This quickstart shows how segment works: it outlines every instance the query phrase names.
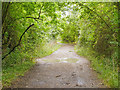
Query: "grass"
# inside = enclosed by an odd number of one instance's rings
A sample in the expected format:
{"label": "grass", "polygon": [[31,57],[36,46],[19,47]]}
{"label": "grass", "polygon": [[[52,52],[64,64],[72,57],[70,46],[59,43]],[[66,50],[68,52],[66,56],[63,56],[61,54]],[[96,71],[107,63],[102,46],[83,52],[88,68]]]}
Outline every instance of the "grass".
{"label": "grass", "polygon": [[[34,52],[33,54],[33,52],[28,54],[28,53],[24,55],[22,57],[23,52],[22,54],[19,50],[17,50],[8,57],[3,64],[5,64],[5,66],[3,66],[2,71],[2,86],[5,87],[9,87],[13,81],[17,79],[18,78],[20,77],[18,76],[24,76],[25,72],[27,72],[31,67],[35,65],[35,58],[40,58],[51,54],[59,48],[60,48],[60,45],[59,45],[54,41],[47,43],[44,45],[42,45],[36,48]],[[24,59],[23,58],[24,56],[29,57]],[[22,64],[21,61],[22,60],[23,60],[25,61],[22,61]],[[12,62],[13,60],[13,63],[10,63]],[[6,64],[4,63],[7,62]],[[10,62],[8,62],[9,60]]]}
{"label": "grass", "polygon": [[24,76],[24,73],[28,71],[35,63],[36,62],[28,61],[26,62],[25,62],[21,64],[17,64],[13,66],[6,69],[3,69],[2,73],[3,71],[2,76],[2,83],[3,87],[7,87],[10,86],[12,81],[16,79],[20,76]]}
{"label": "grass", "polygon": [[36,50],[35,57],[40,58],[45,57],[43,56],[47,56],[51,54],[59,48],[62,46],[56,43],[58,42],[54,41],[52,41],[44,45],[39,45],[41,46],[36,47]]}
{"label": "grass", "polygon": [[113,88],[117,88],[118,86],[118,67],[114,65],[115,63],[111,61],[115,61],[113,58],[112,60],[109,58],[107,58],[103,56],[98,56],[98,54],[96,52],[89,48],[85,47],[81,47],[75,46],[75,50],[77,53],[77,54],[86,58],[89,60],[90,60],[91,64],[91,66],[93,69],[94,70],[98,73],[98,78],[102,79],[104,84],[109,87]]}

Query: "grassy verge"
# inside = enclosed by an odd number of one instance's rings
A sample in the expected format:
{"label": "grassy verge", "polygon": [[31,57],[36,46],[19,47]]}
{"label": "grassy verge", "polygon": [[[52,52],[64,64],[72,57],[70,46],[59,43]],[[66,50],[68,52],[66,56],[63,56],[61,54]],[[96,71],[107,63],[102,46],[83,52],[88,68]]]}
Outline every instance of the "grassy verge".
{"label": "grassy verge", "polygon": [[37,47],[36,46],[36,51],[34,52],[36,52],[34,56],[38,58],[39,58],[50,55],[51,54],[59,48],[62,46],[56,43],[58,42],[54,41],[49,41],[51,42],[44,44],[46,45],[41,45]]}
{"label": "grassy verge", "polygon": [[104,84],[108,86],[108,87],[117,88],[118,86],[118,67],[116,65],[114,58],[110,59],[112,58],[107,58],[103,56],[98,56],[98,54],[91,49],[86,47],[81,47],[75,46],[75,50],[77,53],[78,54],[81,56],[83,56],[89,60],[90,60],[91,64],[91,66],[93,69],[94,70],[98,73],[98,78],[102,79]]}
{"label": "grassy verge", "polygon": [[3,71],[2,76],[2,83],[3,87],[7,87],[10,86],[12,81],[16,79],[20,76],[24,76],[24,73],[28,71],[35,63],[31,61],[27,61],[21,64],[17,64],[11,67],[4,69],[3,69],[2,73]]}
{"label": "grassy verge", "polygon": [[[24,76],[25,72],[27,72],[31,67],[35,65],[35,58],[42,57],[49,55],[55,51],[59,48],[60,48],[60,44],[59,46],[54,40],[54,42],[50,42],[40,46],[35,49],[34,54],[33,52],[28,54],[28,53],[23,55],[23,53],[22,53],[18,50],[13,53],[10,55],[9,56],[6,60],[5,62],[8,62],[6,63],[2,62],[4,63],[2,64],[6,66],[3,66],[2,71],[2,83],[3,87],[9,87],[11,84],[11,82],[18,78],[20,77],[18,76]],[[23,59],[24,56],[27,56],[28,58]],[[6,61],[11,61],[9,62]],[[21,61],[22,59],[22,63]]]}

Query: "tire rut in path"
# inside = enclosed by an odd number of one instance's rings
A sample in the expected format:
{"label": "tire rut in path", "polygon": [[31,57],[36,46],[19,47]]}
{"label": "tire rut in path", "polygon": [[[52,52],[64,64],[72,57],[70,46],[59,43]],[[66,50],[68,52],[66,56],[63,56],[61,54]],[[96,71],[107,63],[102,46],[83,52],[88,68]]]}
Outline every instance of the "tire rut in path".
{"label": "tire rut in path", "polygon": [[81,57],[74,52],[74,46],[70,45],[64,45],[56,51],[50,55],[36,60],[37,62],[35,66],[25,74],[25,76],[18,79],[14,82],[13,82],[11,87],[16,88],[104,88],[107,86],[105,86],[101,83],[101,79],[100,81],[97,77],[96,71],[95,73],[90,67],[90,62],[84,58],[82,57]]}

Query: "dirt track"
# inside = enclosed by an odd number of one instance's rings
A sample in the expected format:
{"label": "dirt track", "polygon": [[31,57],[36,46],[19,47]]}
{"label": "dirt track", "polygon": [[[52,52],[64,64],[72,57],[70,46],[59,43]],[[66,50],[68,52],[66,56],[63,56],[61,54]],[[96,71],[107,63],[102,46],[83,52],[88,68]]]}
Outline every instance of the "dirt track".
{"label": "dirt track", "polygon": [[57,88],[93,88],[103,88],[105,87],[97,77],[97,75],[90,67],[90,62],[84,58],[81,57],[74,52],[74,46],[70,45],[63,45],[63,46],[52,54],[43,58],[37,59],[37,63],[30,71],[26,73],[24,77],[19,78],[18,80],[13,83],[11,87],[22,88]]}

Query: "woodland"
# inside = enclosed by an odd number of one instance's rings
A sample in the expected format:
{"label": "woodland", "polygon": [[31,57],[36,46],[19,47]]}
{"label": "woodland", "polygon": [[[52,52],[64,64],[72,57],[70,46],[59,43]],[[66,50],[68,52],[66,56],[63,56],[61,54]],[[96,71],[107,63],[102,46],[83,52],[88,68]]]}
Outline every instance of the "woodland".
{"label": "woodland", "polygon": [[97,72],[98,72],[99,76],[103,79],[104,83],[110,87],[118,87],[118,73],[119,67],[118,45],[120,40],[119,37],[118,32],[120,32],[120,22],[119,14],[120,6],[119,2],[61,2],[63,3],[57,2],[2,2],[2,80],[3,86],[9,86],[12,81],[18,77],[24,75],[24,72],[28,71],[31,67],[35,65],[35,59],[43,57],[49,55],[60,47],[57,42],[65,43],[74,44],[75,51],[81,56],[83,56],[89,60],[90,60],[92,68]]}

